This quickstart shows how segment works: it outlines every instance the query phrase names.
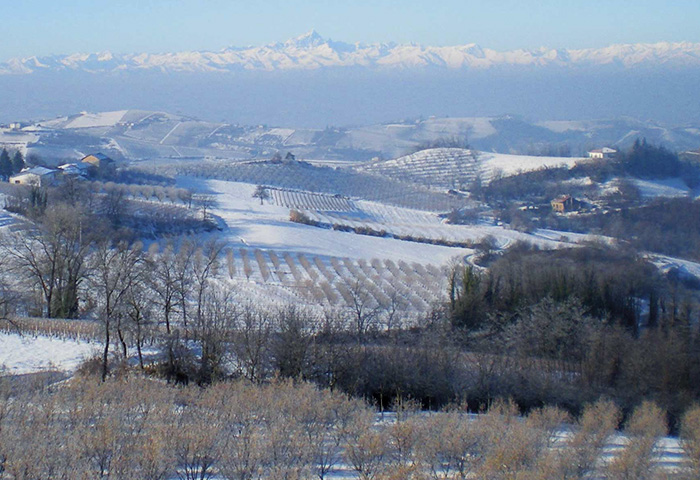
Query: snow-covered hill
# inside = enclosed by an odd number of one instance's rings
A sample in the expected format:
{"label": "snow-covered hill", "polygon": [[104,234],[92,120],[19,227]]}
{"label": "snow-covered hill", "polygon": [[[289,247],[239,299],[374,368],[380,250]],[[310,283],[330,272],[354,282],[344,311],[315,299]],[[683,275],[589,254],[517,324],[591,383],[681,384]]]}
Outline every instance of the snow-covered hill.
{"label": "snow-covered hill", "polygon": [[435,46],[384,44],[366,44],[337,42],[321,37],[315,30],[286,42],[241,48],[229,47],[217,52],[207,51],[119,54],[109,52],[83,53],[14,59],[0,65],[0,74],[28,74],[33,72],[70,70],[90,72],[106,72],[130,70],[148,70],[200,72],[255,70],[308,70],[326,67],[407,68],[485,69],[500,66],[573,66],[612,65],[630,67],[639,65],[688,66],[700,66],[700,44],[686,42],[670,43],[612,45],[604,48],[569,50],[542,47],[530,50],[497,51],[474,44],[451,46]]}
{"label": "snow-covered hill", "polygon": [[482,181],[487,182],[495,176],[508,175],[534,170],[546,167],[571,166],[582,158],[511,155],[496,153],[485,153],[459,148],[434,148],[419,151],[415,153],[390,160],[371,162],[357,167],[360,171],[382,175],[399,180],[439,188],[468,188],[477,177]]}

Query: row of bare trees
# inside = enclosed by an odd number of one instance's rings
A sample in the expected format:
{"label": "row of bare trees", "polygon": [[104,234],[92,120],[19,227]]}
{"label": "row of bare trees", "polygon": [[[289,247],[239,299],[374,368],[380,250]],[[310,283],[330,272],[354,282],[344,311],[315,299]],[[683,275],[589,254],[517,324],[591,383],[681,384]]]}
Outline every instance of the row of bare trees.
{"label": "row of bare trees", "polygon": [[129,479],[133,478],[199,480],[217,478],[241,480],[268,479],[325,479],[339,474],[367,480],[394,479],[587,479],[691,479],[700,475],[700,408],[692,408],[684,417],[680,440],[685,454],[672,460],[660,458],[660,438],[667,432],[664,417],[653,403],[643,403],[626,419],[622,436],[615,431],[621,420],[620,410],[612,402],[603,400],[587,406],[575,422],[562,411],[551,407],[533,411],[522,418],[513,402],[496,402],[482,415],[468,415],[459,407],[428,414],[419,412],[409,400],[396,404],[396,415],[377,422],[376,414],[361,402],[305,383],[279,382],[256,386],[248,382],[220,383],[204,390],[196,387],[179,388],[129,375],[101,383],[90,377],[78,377],[56,389],[25,393],[0,388],[0,478],[19,480],[92,478],[97,479]]}

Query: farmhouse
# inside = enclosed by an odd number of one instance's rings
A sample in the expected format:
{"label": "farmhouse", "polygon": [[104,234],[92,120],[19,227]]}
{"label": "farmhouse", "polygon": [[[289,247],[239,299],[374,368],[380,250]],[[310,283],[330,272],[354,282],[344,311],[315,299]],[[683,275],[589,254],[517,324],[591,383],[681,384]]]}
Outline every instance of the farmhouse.
{"label": "farmhouse", "polygon": [[617,150],[606,147],[592,150],[588,152],[589,158],[602,159],[610,159],[615,157],[617,153]]}
{"label": "farmhouse", "polygon": [[50,185],[55,183],[57,171],[43,167],[36,167],[29,169],[25,169],[19,173],[10,177],[9,182],[13,184],[37,186],[38,187]]}
{"label": "farmhouse", "polygon": [[575,199],[570,195],[563,195],[554,199],[550,202],[552,210],[558,213],[564,213],[568,211],[573,211],[579,209],[580,202]]}
{"label": "farmhouse", "polygon": [[81,163],[89,164],[99,170],[103,170],[111,168],[114,166],[114,160],[107,156],[101,153],[93,153],[95,154],[90,154],[81,159]]}

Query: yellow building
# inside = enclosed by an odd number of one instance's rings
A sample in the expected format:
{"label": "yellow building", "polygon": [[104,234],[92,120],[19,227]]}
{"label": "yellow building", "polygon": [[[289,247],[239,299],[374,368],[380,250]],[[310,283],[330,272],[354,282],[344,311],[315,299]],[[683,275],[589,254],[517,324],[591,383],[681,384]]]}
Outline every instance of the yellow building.
{"label": "yellow building", "polygon": [[550,203],[552,208],[554,212],[562,213],[575,209],[575,201],[572,196],[568,195],[563,195],[554,199]]}
{"label": "yellow building", "polygon": [[81,161],[82,163],[86,163],[100,170],[111,167],[113,166],[114,162],[111,158],[101,153],[96,153],[85,156]]}

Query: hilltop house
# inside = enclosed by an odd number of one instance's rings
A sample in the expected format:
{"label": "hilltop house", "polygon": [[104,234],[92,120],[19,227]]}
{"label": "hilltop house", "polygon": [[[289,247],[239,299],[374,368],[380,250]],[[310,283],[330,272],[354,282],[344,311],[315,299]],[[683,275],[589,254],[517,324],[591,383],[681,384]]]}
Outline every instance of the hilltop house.
{"label": "hilltop house", "polygon": [[553,211],[559,213],[563,213],[576,210],[580,207],[581,202],[580,202],[570,195],[561,195],[550,202]]}
{"label": "hilltop house", "polygon": [[600,159],[611,159],[615,157],[618,152],[614,149],[606,147],[592,150],[588,152],[589,158]]}
{"label": "hilltop house", "polygon": [[40,187],[54,184],[56,181],[56,177],[57,171],[55,170],[43,167],[34,167],[32,168],[23,170],[19,173],[10,177],[9,182],[13,184],[24,185],[28,185]]}

